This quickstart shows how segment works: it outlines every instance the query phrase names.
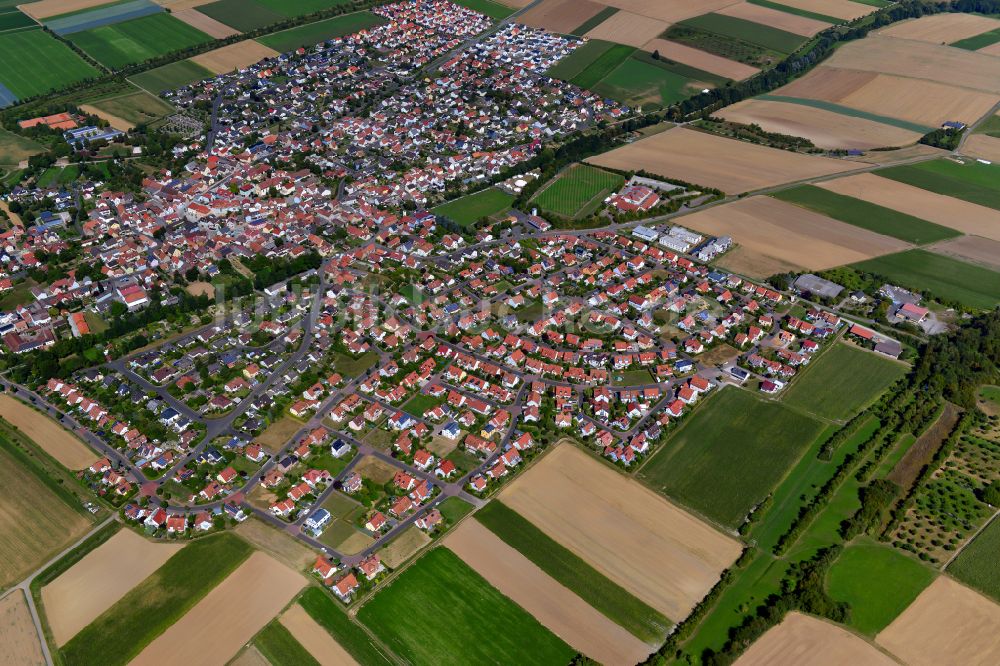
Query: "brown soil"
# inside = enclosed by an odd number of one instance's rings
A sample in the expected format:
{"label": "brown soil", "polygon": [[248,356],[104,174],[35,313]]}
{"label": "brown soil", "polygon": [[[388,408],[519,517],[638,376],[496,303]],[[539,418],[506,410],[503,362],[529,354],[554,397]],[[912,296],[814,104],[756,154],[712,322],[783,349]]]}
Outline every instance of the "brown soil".
{"label": "brown soil", "polygon": [[619,11],[614,14],[587,33],[586,37],[593,39],[600,39],[639,47],[656,38],[666,30],[668,26],[666,22],[626,11]]}
{"label": "brown soil", "polygon": [[266,58],[276,56],[278,52],[252,39],[248,39],[201,54],[194,56],[189,59],[217,74],[227,73],[235,70],[244,68]]}
{"label": "brown soil", "polygon": [[2,638],[3,649],[0,653],[0,666],[44,666],[45,662],[41,648],[37,631],[32,620],[23,590],[17,589],[10,592],[0,600],[0,638]]}
{"label": "brown soil", "polygon": [[928,462],[942,445],[958,421],[961,415],[960,409],[951,403],[946,403],[941,415],[917,440],[908,450],[891,471],[887,478],[901,487],[905,493],[916,479],[924,465]]}
{"label": "brown soil", "polygon": [[744,2],[719,10],[717,13],[743,19],[796,34],[810,37],[830,26],[829,23],[749,3]]}
{"label": "brown soil", "polygon": [[604,9],[604,5],[588,0],[544,0],[539,4],[533,7],[518,17],[518,22],[532,27],[541,28],[560,33],[568,33],[584,23]]}
{"label": "brown soil", "polygon": [[281,617],[279,621],[308,652],[323,666],[353,666],[357,663],[332,637],[324,628],[320,625],[298,604],[293,604]]}
{"label": "brown soil", "polygon": [[605,4],[635,13],[672,23],[711,12],[730,5],[736,4],[741,0],[604,0]]}
{"label": "brown soil", "polygon": [[58,15],[87,9],[101,5],[107,4],[109,0],[41,0],[41,1],[19,5],[18,8],[24,13],[36,19],[41,19]]}
{"label": "brown soil", "polygon": [[839,666],[843,664],[863,664],[867,666],[894,666],[896,662],[860,637],[826,621],[796,612],[790,612],[778,626],[766,631],[736,662],[736,666]]}
{"label": "brown soil", "polygon": [[171,10],[173,16],[184,22],[216,39],[224,39],[239,34],[239,31],[208,16],[193,8],[175,8]]}
{"label": "brown soil", "polygon": [[929,248],[934,252],[978,264],[996,271],[1000,271],[1000,241],[997,241],[975,236],[963,236],[933,245]]}
{"label": "brown soil", "polygon": [[1000,138],[996,138],[985,134],[974,134],[966,139],[962,147],[962,153],[977,158],[985,159],[993,162],[1000,162]]}
{"label": "brown soil", "polygon": [[742,80],[760,72],[757,68],[674,42],[658,38],[650,41],[643,48],[648,52],[658,51],[662,57],[671,60],[734,80]]}

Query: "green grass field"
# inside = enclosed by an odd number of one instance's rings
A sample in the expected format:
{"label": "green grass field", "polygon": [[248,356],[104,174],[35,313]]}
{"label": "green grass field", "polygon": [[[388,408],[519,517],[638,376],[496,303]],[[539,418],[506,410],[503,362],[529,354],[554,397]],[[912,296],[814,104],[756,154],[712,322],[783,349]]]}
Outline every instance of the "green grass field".
{"label": "green grass field", "polygon": [[972,542],[967,545],[953,562],[947,567],[947,572],[963,582],[1000,602],[1000,563],[997,556],[1000,551],[1000,520],[993,520]]}
{"label": "green grass field", "polygon": [[85,102],[103,111],[137,125],[154,121],[174,112],[174,108],[159,98],[143,90],[131,94],[96,100],[89,100]]}
{"label": "green grass field", "polygon": [[319,662],[308,652],[282,624],[277,621],[272,621],[253,639],[253,644],[272,666],[319,666]]}
{"label": "green grass field", "polygon": [[35,154],[45,151],[45,147],[38,143],[32,140],[1,128],[0,129],[0,165],[16,166],[20,162]]}
{"label": "green grass field", "polygon": [[198,6],[198,11],[242,32],[252,31],[281,21],[287,18],[284,14],[274,10],[255,0],[220,0],[206,4]]}
{"label": "green grass field", "polygon": [[565,80],[571,80],[579,75],[603,55],[616,45],[612,42],[596,39],[592,39],[576,49],[569,55],[558,62],[545,73],[549,76]]}
{"label": "green grass field", "polygon": [[848,602],[851,607],[848,625],[866,635],[874,635],[890,624],[934,579],[935,573],[931,568],[908,556],[888,546],[863,539],[846,547],[830,568],[827,579],[827,589],[833,599]]}
{"label": "green grass field", "polygon": [[98,76],[99,72],[81,58],[66,45],[40,29],[31,29],[0,34],[0,61],[3,65],[0,69],[0,83],[21,99],[48,92],[88,78]]}
{"label": "green grass field", "polygon": [[999,28],[951,43],[950,46],[968,50],[975,51],[993,44],[1000,42],[1000,28]]}
{"label": "green grass field", "polygon": [[607,6],[585,22],[570,31],[569,35],[582,36],[599,25],[620,10],[616,7]]}
{"label": "green grass field", "polygon": [[787,390],[783,401],[788,405],[823,418],[834,420],[847,419],[877,397],[906,372],[906,366],[873,353],[844,344],[836,344],[807,367],[800,370],[801,374]]}
{"label": "green grass field", "polygon": [[839,18],[818,13],[768,0],[747,0],[748,3],[808,18],[833,24],[845,22]]}
{"label": "green grass field", "polygon": [[598,571],[581,558],[551,538],[525,518],[496,499],[474,514],[475,518],[502,540],[525,556],[554,579],[572,591],[597,610],[645,642],[656,643],[663,639],[671,621]]}
{"label": "green grass field", "polygon": [[65,665],[126,664],[154,639],[182,616],[251,554],[252,549],[245,541],[230,533],[221,533],[191,542],[69,641],[60,651]]}
{"label": "green grass field", "polygon": [[767,49],[787,54],[792,52],[807,40],[803,36],[754,22],[721,14],[710,13],[684,20],[681,24],[723,36],[747,41],[761,46]]}
{"label": "green grass field", "polygon": [[310,47],[326,40],[354,33],[358,31],[387,23],[385,19],[375,14],[366,11],[348,14],[301,26],[262,37],[257,40],[264,45],[281,52],[294,50],[300,47]]}
{"label": "green grass field", "polygon": [[115,69],[211,41],[212,37],[164,12],[75,33],[68,36],[69,40],[103,65]]}
{"label": "green grass field", "polygon": [[16,30],[36,26],[36,22],[28,16],[18,10],[0,10],[0,32],[11,30]]}
{"label": "green grass field", "polygon": [[215,77],[214,73],[202,66],[189,60],[181,60],[176,62],[137,74],[129,78],[134,84],[152,93],[157,94],[167,90],[172,90],[208,78]]}
{"label": "green grass field", "polygon": [[468,514],[473,509],[472,505],[458,497],[453,496],[446,499],[437,506],[442,515],[449,523],[453,524]]}
{"label": "green grass field", "polygon": [[444,203],[432,209],[433,214],[444,216],[464,227],[469,227],[475,224],[484,217],[490,217],[508,211],[515,198],[496,188],[489,188],[479,192]]}
{"label": "green grass field", "polygon": [[466,7],[497,20],[503,19],[512,14],[516,10],[491,0],[453,0],[458,4]]}
{"label": "green grass field", "polygon": [[868,202],[811,185],[803,185],[771,194],[775,198],[801,206],[858,227],[916,244],[928,244],[960,235],[958,231]]}
{"label": "green grass field", "polygon": [[752,507],[764,499],[824,428],[820,422],[795,412],[777,403],[762,400],[745,390],[727,388],[711,398],[686,420],[665,445],[639,470],[639,477],[650,486],[726,526],[737,527]]}
{"label": "green grass field", "polygon": [[584,89],[590,89],[624,62],[636,51],[635,47],[618,44],[614,44],[602,52],[595,58],[580,72],[572,78],[570,82]]}
{"label": "green grass field", "polygon": [[801,97],[795,97],[776,94],[762,94],[757,97],[758,99],[799,105],[828,111],[846,116],[864,119],[879,123],[922,134],[931,132],[934,128],[903,120],[859,110],[832,102]]}
{"label": "green grass field", "polygon": [[567,664],[576,652],[509,599],[505,597],[449,550],[437,547],[424,555],[361,608],[356,616],[402,658],[417,666],[424,665],[504,663],[529,664]]}
{"label": "green grass field", "polygon": [[939,159],[917,164],[892,167],[874,172],[878,175],[889,178],[940,194],[953,197],[1000,210],[1000,165],[986,165],[967,158],[965,165],[948,159]]}
{"label": "green grass field", "polygon": [[577,164],[564,171],[535,195],[531,202],[545,210],[569,217],[583,216],[594,211],[607,196],[621,187],[625,182],[622,176],[581,164]]}
{"label": "green grass field", "polygon": [[1000,115],[992,115],[981,123],[975,130],[975,134],[986,134],[995,138],[1000,138]]}
{"label": "green grass field", "polygon": [[913,249],[872,259],[851,265],[860,270],[880,275],[904,287],[914,290],[927,291],[939,298],[959,303],[971,308],[993,309],[1000,300],[1000,273],[944,256],[918,249]]}
{"label": "green grass field", "polygon": [[599,82],[591,87],[596,93],[622,102],[630,106],[643,106],[663,107],[687,98],[701,91],[707,83],[695,81],[664,66],[660,66],[656,61],[646,61],[633,57],[629,57]]}
{"label": "green grass field", "polygon": [[374,642],[364,629],[350,619],[340,603],[334,599],[330,593],[315,587],[308,587],[299,599],[299,603],[314,620],[319,624],[362,666],[390,666],[395,662],[384,655],[383,649]]}
{"label": "green grass field", "polygon": [[295,0],[295,2],[288,2],[288,0],[252,0],[255,2],[277,13],[287,17],[292,17],[301,16],[332,8],[351,4],[354,0]]}

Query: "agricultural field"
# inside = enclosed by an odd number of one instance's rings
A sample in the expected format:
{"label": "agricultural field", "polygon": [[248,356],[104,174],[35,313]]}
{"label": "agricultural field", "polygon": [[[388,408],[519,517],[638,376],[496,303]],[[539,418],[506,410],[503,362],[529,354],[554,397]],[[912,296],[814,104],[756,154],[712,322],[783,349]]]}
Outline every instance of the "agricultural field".
{"label": "agricultural field", "polygon": [[515,197],[495,188],[489,188],[479,192],[444,203],[431,210],[434,214],[444,216],[464,227],[471,227],[477,223],[483,218],[489,218],[503,213],[510,209]]}
{"label": "agricultural field", "polygon": [[670,439],[638,472],[639,477],[653,489],[675,498],[687,506],[730,528],[738,527],[752,508],[767,496],[823,429],[821,423],[776,403],[765,401],[744,390],[726,388],[692,414]]}
{"label": "agricultural field", "polygon": [[734,17],[806,37],[810,37],[827,28],[832,24],[841,22],[840,19],[799,9],[767,0],[748,0],[717,10],[717,14]]}
{"label": "agricultural field", "polygon": [[591,88],[597,93],[620,101],[634,107],[651,108],[666,106],[689,97],[700,92],[704,89],[716,87],[725,82],[718,77],[707,72],[698,71],[686,66],[668,63],[648,57],[633,56],[628,58]]}
{"label": "agricultural field", "polygon": [[661,35],[664,39],[702,50],[719,57],[756,67],[761,67],[773,64],[792,52],[806,40],[802,35],[740,18],[719,13],[708,13],[673,24]]}
{"label": "agricultural field", "polygon": [[959,199],[944,193],[938,194],[918,187],[870,173],[866,173],[820,182],[817,186],[836,193],[862,200],[968,234],[1000,241],[1000,211]]}
{"label": "agricultural field", "polygon": [[[255,636],[251,645],[266,663],[272,666],[319,666],[319,662],[299,641],[281,621],[272,621]],[[348,661],[343,663],[351,663],[349,656]]]}
{"label": "agricultural field", "polygon": [[214,76],[211,71],[189,60],[182,60],[137,74],[129,78],[132,83],[154,94],[173,89]]}
{"label": "agricultural field", "polygon": [[936,666],[943,663],[984,664],[997,663],[1000,659],[1000,606],[945,576],[940,576],[886,629],[876,637],[876,642],[903,662],[915,666]]}
{"label": "agricultural field", "polygon": [[594,87],[603,79],[624,63],[635,51],[634,47],[620,44],[613,44],[609,42],[599,42],[609,46],[595,56],[582,71],[571,78],[570,82],[582,88],[589,89]]}
{"label": "agricultural field", "polygon": [[50,418],[22,402],[8,395],[0,395],[0,416],[23,433],[66,468],[73,471],[84,469],[97,460],[99,456],[74,435]]}
{"label": "agricultural field", "polygon": [[990,416],[996,415],[1000,415],[1000,387],[996,386],[984,386],[979,391],[977,397],[977,406],[985,413]]}
{"label": "agricultural field", "polygon": [[644,46],[644,51],[658,54],[661,58],[679,63],[732,80],[743,80],[759,72],[758,68],[717,56],[701,50],[663,39],[653,39]]}
{"label": "agricultural field", "polygon": [[0,599],[0,634],[3,638],[4,655],[2,660],[11,666],[23,664],[44,664],[45,662],[38,636],[23,590],[14,589]]}
{"label": "agricultural field", "polygon": [[984,133],[980,134],[973,134],[966,139],[962,147],[963,156],[965,155],[994,162],[1000,161],[1000,139]]}
{"label": "agricultural field", "polygon": [[878,397],[891,385],[905,374],[907,369],[905,365],[845,343],[836,344],[805,368],[787,391],[783,399],[786,404],[824,419],[837,420],[848,419]]}
{"label": "agricultural field", "polygon": [[312,23],[260,37],[257,41],[277,52],[285,52],[294,50],[300,47],[309,47],[327,40],[354,33],[383,24],[387,21],[378,15],[366,11],[348,14]]}
{"label": "agricultural field", "polygon": [[[98,6],[108,4],[108,0],[40,0],[40,1],[23,4],[20,9],[35,19],[44,19],[88,10]],[[9,4],[20,4],[15,1]]]}
{"label": "agricultural field", "polygon": [[464,523],[445,538],[445,545],[491,584],[577,650],[602,663],[639,663],[646,658],[651,647],[590,606],[587,601],[576,594],[475,520]]}
{"label": "agricultural field", "polygon": [[515,10],[492,0],[456,0],[456,3],[472,9],[497,20],[503,19],[512,14]]}
{"label": "agricultural field", "polygon": [[[488,531],[484,534],[481,529],[461,527],[465,534],[473,533],[477,539],[485,542],[499,539],[501,548],[506,545],[549,577],[572,592],[608,619],[624,628],[633,635],[651,644],[661,640],[672,623],[669,619],[634,596],[591,566],[567,548],[561,545],[515,511],[495,500],[476,513],[475,521]],[[454,536],[457,542],[471,541],[461,536]]]}
{"label": "agricultural field", "polygon": [[145,91],[141,90],[130,94],[91,101],[81,106],[82,111],[94,113],[109,121],[112,126],[123,131],[131,129],[137,125],[148,123],[156,120],[174,112],[174,108],[164,101]]}
{"label": "agricultural field", "polygon": [[929,249],[936,253],[955,258],[959,260],[980,265],[991,270],[1000,272],[1000,242],[975,236],[963,236],[958,238],[933,245]]}
{"label": "agricultural field", "polygon": [[626,11],[618,11],[586,33],[587,38],[605,40],[637,47],[641,47],[649,41],[658,37],[669,26],[666,22]]}
{"label": "agricultural field", "polygon": [[[169,664],[225,663],[286,605],[306,583],[306,578],[267,555],[258,552],[253,554],[231,574],[208,593],[182,617],[154,640],[131,662],[135,666]],[[238,614],[230,611],[239,608]]]}
{"label": "agricultural field", "polygon": [[645,170],[652,173],[722,190],[727,193],[736,194],[804,179],[834,174],[853,168],[851,164],[843,161],[789,152],[725,138],[687,128],[673,128],[588,159],[594,165],[623,170]]}
{"label": "agricultural field", "polygon": [[161,13],[74,33],[67,37],[70,41],[106,67],[114,69],[141,62],[211,41],[212,37],[165,13]]}
{"label": "agricultural field", "polygon": [[920,41],[935,44],[947,44],[952,45],[956,42],[960,42],[995,29],[1000,28],[1000,20],[979,14],[965,13],[943,13],[895,23],[884,29],[880,30],[878,34],[891,37]]}
{"label": "agricultural field", "polygon": [[183,616],[250,556],[252,548],[244,541],[228,532],[195,540],[183,548],[76,635],[61,650],[62,662],[68,666],[76,664],[124,664],[129,662],[147,646]]}
{"label": "agricultural field", "polygon": [[198,6],[198,11],[214,19],[219,22],[242,32],[252,31],[281,21],[286,18],[283,14],[276,11],[255,0],[220,0]]}
{"label": "agricultural field", "polygon": [[[24,98],[48,92],[99,75],[99,72],[64,44],[40,29],[0,33],[0,53],[4,66],[0,71],[0,86],[7,89],[17,98]],[[0,89],[0,105],[3,105],[3,91]]]}
{"label": "agricultural field", "polygon": [[766,632],[734,663],[738,666],[797,666],[803,663],[803,655],[808,654],[808,663],[812,666],[839,666],[843,664],[863,664],[867,666],[893,666],[896,662],[862,639],[836,625],[824,620],[793,611],[787,615],[779,624]]}
{"label": "agricultural field", "polygon": [[996,555],[1000,550],[1000,521],[993,519],[986,528],[975,537],[947,567],[947,572],[961,581],[1000,602],[1000,572]]}
{"label": "agricultural field", "polygon": [[27,138],[0,128],[0,165],[9,166],[16,166],[21,162],[28,159],[32,155],[44,152],[45,147],[32,140]]}
{"label": "agricultural field", "polygon": [[[294,640],[321,664],[346,664],[354,662],[351,656],[332,637],[321,625],[314,620],[302,606],[295,604],[282,614],[279,621],[282,626],[290,633]],[[303,664],[302,660],[294,660],[293,663]]]}
{"label": "agricultural field", "polygon": [[71,567],[41,589],[41,595],[47,619],[56,645],[63,646],[75,635],[155,571],[185,545],[181,543],[158,543],[145,539],[128,528],[120,530],[107,541],[88,553]]}
{"label": "agricultural field", "polygon": [[[616,46],[614,43],[596,39],[592,39],[576,49],[566,57],[562,59],[545,73],[549,76],[565,80],[571,80],[578,76],[606,52]],[[633,50],[622,48],[622,52],[630,54]]]}
{"label": "agricultural field", "polygon": [[1000,211],[1000,165],[987,165],[971,160],[959,161],[948,159],[940,159],[911,165],[902,165],[879,170],[878,175],[939,194],[948,196],[995,209]]}
{"label": "agricultural field", "polygon": [[223,74],[244,68],[261,60],[278,55],[278,52],[254,40],[245,40],[193,56],[190,60],[216,74]]}
{"label": "agricultural field", "polygon": [[855,268],[882,276],[899,285],[915,290],[928,292],[938,298],[959,303],[969,308],[992,309],[1000,298],[1000,272],[995,271],[923,250],[916,249],[889,255],[854,264]]}
{"label": "agricultural field", "polygon": [[8,9],[0,7],[0,32],[18,30],[29,27],[35,27],[37,24],[30,17],[16,9]]}
{"label": "agricultural field", "polygon": [[240,33],[239,31],[216,20],[204,14],[193,8],[185,8],[172,11],[172,16],[216,39],[225,39]]}
{"label": "agricultural field", "polygon": [[[863,229],[771,197],[755,196],[697,212],[684,218],[687,227],[716,236],[729,235],[745,251],[754,256],[770,258],[782,264],[812,270],[820,270],[904,250],[912,246],[899,240]],[[767,273],[762,274],[750,262],[748,274],[767,278]],[[767,266],[770,262],[765,259],[762,265]]]}
{"label": "agricultural field", "polygon": [[553,181],[538,191],[530,203],[544,210],[572,218],[586,216],[596,211],[605,198],[625,184],[622,176],[577,163],[555,177]]}
{"label": "agricultural field", "polygon": [[382,548],[380,552],[381,559],[386,566],[392,569],[398,568],[414,555],[431,542],[430,538],[426,533],[415,526],[410,526],[397,536],[387,545]]}
{"label": "agricultural field", "polygon": [[[533,664],[567,663],[574,653],[572,649],[516,604],[495,589],[457,556],[445,548],[434,548],[361,607],[357,617],[401,657],[416,665],[429,664],[506,663]],[[490,622],[483,622],[481,618],[490,618]]]}
{"label": "agricultural field", "polygon": [[935,571],[917,560],[883,544],[867,539],[863,539],[847,546],[830,568],[827,578],[827,590],[834,600],[848,602],[851,607],[849,626],[859,632],[871,636],[882,630],[900,615],[935,578]]}
{"label": "agricultural field", "polygon": [[905,242],[923,245],[959,236],[958,231],[892,209],[811,185],[804,185],[774,193],[771,196],[864,229],[880,234],[894,237]]}
{"label": "agricultural field", "polygon": [[[685,617],[717,580],[720,573],[735,560],[741,550],[737,543],[609,466],[570,444],[561,444],[504,489],[498,497],[503,503],[543,533],[641,601],[673,620]],[[562,562],[570,561],[560,549],[539,550],[523,553],[553,576]]]}
{"label": "agricultural field", "polygon": [[352,620],[345,611],[339,601],[335,600],[329,593],[316,587],[309,586],[303,593],[298,603],[316,623],[320,625],[330,636],[360,664],[364,666],[389,666],[395,662],[385,655],[384,648],[376,644],[366,631]]}
{"label": "agricultural field", "polygon": [[570,33],[579,26],[598,15],[604,10],[605,6],[591,0],[544,0],[539,4],[533,7],[518,17],[518,22],[533,27],[546,29],[553,32],[566,34]]}
{"label": "agricultural field", "polygon": [[997,55],[1000,51],[1000,28],[995,28],[991,30],[969,38],[953,42],[950,46],[963,49],[972,50],[991,55]]}

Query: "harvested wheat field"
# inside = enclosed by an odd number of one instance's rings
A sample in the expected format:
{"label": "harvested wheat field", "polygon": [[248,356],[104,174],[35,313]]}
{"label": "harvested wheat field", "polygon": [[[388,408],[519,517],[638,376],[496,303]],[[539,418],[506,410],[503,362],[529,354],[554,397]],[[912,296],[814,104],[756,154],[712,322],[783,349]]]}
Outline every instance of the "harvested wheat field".
{"label": "harvested wheat field", "polygon": [[36,19],[41,19],[67,13],[79,11],[106,4],[108,4],[108,0],[40,0],[39,2],[35,2],[19,5],[18,8],[24,13]]}
{"label": "harvested wheat field", "polygon": [[1000,27],[1000,20],[977,14],[963,13],[943,13],[899,22],[882,30],[877,34],[898,38],[927,42],[935,44],[949,44],[993,30]]}
{"label": "harvested wheat field", "polygon": [[863,16],[875,11],[875,6],[845,0],[784,0],[781,4],[820,14],[845,20],[849,20]]}
{"label": "harvested wheat field", "polygon": [[898,76],[879,74],[872,81],[838,100],[831,100],[852,108],[924,125],[933,128],[948,120],[956,120],[971,124],[989,112],[1000,99],[997,95],[934,82]]}
{"label": "harvested wheat field", "polygon": [[278,52],[253,40],[245,40],[191,57],[191,61],[204,67],[217,74],[221,74],[244,68],[263,59],[276,56]]}
{"label": "harvested wheat field", "polygon": [[619,11],[614,14],[587,33],[586,37],[594,39],[601,39],[637,47],[641,47],[651,40],[656,38],[666,30],[668,26],[666,22],[626,11]]}
{"label": "harvested wheat field", "polygon": [[329,633],[308,614],[300,604],[293,604],[278,620],[306,650],[318,661],[321,666],[350,666],[358,664],[332,637]]}
{"label": "harvested wheat field", "polygon": [[801,271],[802,267],[776,258],[755,253],[741,246],[737,246],[725,253],[715,264],[721,268],[737,274],[759,279],[764,279],[777,274]]}
{"label": "harvested wheat field", "polygon": [[518,551],[507,544],[479,522],[471,520],[464,522],[445,539],[444,544],[504,595],[511,599],[571,646],[592,659],[608,666],[630,666],[644,661],[651,648],[617,624],[593,608],[570,590],[556,581]]}
{"label": "harvested wheat field", "polygon": [[811,270],[822,270],[908,249],[910,245],[900,240],[872,232],[770,197],[756,196],[703,210],[684,217],[681,223],[686,227],[716,235],[729,235],[741,246],[753,254],[770,257]]}
{"label": "harvested wheat field", "polygon": [[715,114],[728,120],[746,124],[757,124],[766,131],[801,137],[809,140],[818,147],[830,149],[866,149],[915,143],[922,135],[916,132],[873,121],[791,103],[759,99],[749,99],[721,110]]}
{"label": "harvested wheat field", "polygon": [[134,128],[134,124],[118,116],[116,116],[89,104],[84,104],[79,107],[85,113],[94,115],[105,120],[114,128],[126,132]]}
{"label": "harvested wheat field", "polygon": [[979,53],[941,45],[876,35],[852,42],[835,51],[826,64],[831,67],[877,72],[918,79],[923,79],[984,92],[1000,93],[1000,59]]}
{"label": "harvested wheat field", "polygon": [[216,39],[224,39],[239,34],[239,31],[228,26],[200,12],[193,8],[172,9],[172,16],[203,32]]}
{"label": "harvested wheat field", "polygon": [[1000,211],[929,191],[869,173],[865,173],[817,183],[821,187],[837,193],[857,198],[889,208],[972,235],[976,235],[1000,241]]}
{"label": "harvested wheat field", "polygon": [[603,10],[605,6],[591,0],[544,0],[518,17],[517,21],[528,26],[547,29],[559,33],[568,33],[578,27]]}
{"label": "harvested wheat field", "polygon": [[173,11],[201,6],[217,0],[152,0],[157,4],[170,9]]}
{"label": "harvested wheat field", "polygon": [[967,137],[962,147],[963,154],[995,162],[1000,162],[1000,138],[996,138],[985,134],[974,134]]}
{"label": "harvested wheat field", "polygon": [[1000,56],[1000,42],[997,42],[984,47],[977,50],[977,53],[985,54],[993,56]]}
{"label": "harvested wheat field", "polygon": [[29,611],[24,592],[15,588],[0,600],[0,640],[4,646],[0,654],[0,666],[41,666],[46,663],[40,646],[39,637]]}
{"label": "harvested wheat field", "polygon": [[944,155],[947,151],[924,144],[913,145],[886,151],[873,152],[858,156],[846,158],[851,161],[855,161],[870,164],[886,166],[919,158]]}
{"label": "harvested wheat field", "polygon": [[137,666],[161,666],[174,664],[181,666],[196,664],[200,666],[224,665],[265,625],[285,606],[306,583],[306,578],[267,555],[256,551],[250,558],[211,591],[179,620],[147,646],[131,663]]}
{"label": "harvested wheat field", "polygon": [[664,21],[668,23],[673,23],[714,11],[730,5],[737,4],[741,0],[604,0],[604,4],[628,11]]}
{"label": "harvested wheat field", "polygon": [[569,444],[560,444],[530,469],[512,482],[500,494],[501,500],[550,536],[637,597],[671,618],[684,618],[716,582],[720,573],[738,557],[741,549],[739,544],[635,481],[622,475]]}
{"label": "harvested wheat field", "polygon": [[735,662],[737,666],[839,666],[843,664],[859,664],[865,666],[894,666],[896,662],[863,639],[831,623],[796,612],[790,612],[777,626],[770,629],[762,636]]}
{"label": "harvested wheat field", "polygon": [[422,530],[414,526],[410,526],[397,536],[387,545],[381,549],[380,556],[385,565],[393,569],[397,568],[413,555],[431,542],[430,537]]}
{"label": "harvested wheat field", "polygon": [[46,452],[67,468],[74,471],[86,468],[98,459],[98,455],[74,435],[53,420],[18,400],[6,394],[0,394],[0,416],[13,425]]}
{"label": "harvested wheat field", "polygon": [[533,0],[496,0],[501,4],[511,8],[520,9],[532,3]]}
{"label": "harvested wheat field", "polygon": [[251,644],[243,649],[227,666],[271,666],[270,662],[265,658],[255,646]]}
{"label": "harvested wheat field", "polygon": [[717,13],[757,23],[766,26],[809,37],[831,26],[826,22],[745,2],[743,2],[721,9]]}
{"label": "harvested wheat field", "polygon": [[910,666],[937,666],[941,664],[990,665],[1000,663],[1000,606],[981,595],[945,576],[940,576],[894,621],[876,637],[876,642]]}
{"label": "harvested wheat field", "polygon": [[735,80],[743,80],[759,72],[757,68],[674,42],[658,38],[650,41],[642,48],[648,52],[658,51],[663,58],[671,60],[721,76]]}
{"label": "harvested wheat field", "polygon": [[42,599],[55,642],[59,646],[63,645],[133,588],[157,569],[184,545],[153,542],[142,537],[127,528],[123,528],[107,541],[96,548],[41,590]]}
{"label": "harvested wheat field", "polygon": [[933,252],[984,266],[993,270],[1000,271],[1000,241],[992,240],[976,236],[963,236],[947,240],[929,247]]}
{"label": "harvested wheat field", "polygon": [[835,102],[840,100],[871,82],[877,76],[876,72],[862,71],[832,67],[821,65],[803,77],[794,80],[776,91],[776,94]]}
{"label": "harvested wheat field", "polygon": [[644,169],[655,174],[679,179],[695,184],[717,188],[729,194],[735,194],[815,177],[833,174],[857,168],[855,164],[834,159],[793,153],[683,128],[674,128],[588,159],[588,163],[623,170],[635,170]]}

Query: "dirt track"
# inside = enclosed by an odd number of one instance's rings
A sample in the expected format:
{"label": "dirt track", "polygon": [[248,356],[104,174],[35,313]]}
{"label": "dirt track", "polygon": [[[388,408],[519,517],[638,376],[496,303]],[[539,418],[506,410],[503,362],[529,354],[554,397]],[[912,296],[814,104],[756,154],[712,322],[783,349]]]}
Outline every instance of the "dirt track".
{"label": "dirt track", "polygon": [[863,639],[831,623],[796,612],[790,612],[779,625],[770,629],[760,638],[735,662],[737,666],[840,666],[846,664],[857,664],[867,666],[894,666],[896,662]]}
{"label": "dirt track", "polygon": [[12,424],[65,467],[74,471],[86,468],[97,460],[99,456],[74,435],[51,419],[9,395],[0,395],[0,416]]}
{"label": "dirt track", "polygon": [[573,592],[556,581],[519,552],[507,544],[476,520],[466,520],[444,540],[445,545],[501,592],[526,610],[544,625],[574,648],[593,659],[609,666],[630,666],[645,660],[652,648],[594,609]]}

